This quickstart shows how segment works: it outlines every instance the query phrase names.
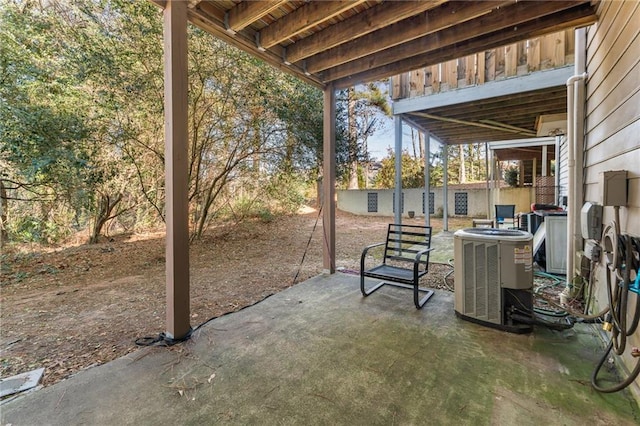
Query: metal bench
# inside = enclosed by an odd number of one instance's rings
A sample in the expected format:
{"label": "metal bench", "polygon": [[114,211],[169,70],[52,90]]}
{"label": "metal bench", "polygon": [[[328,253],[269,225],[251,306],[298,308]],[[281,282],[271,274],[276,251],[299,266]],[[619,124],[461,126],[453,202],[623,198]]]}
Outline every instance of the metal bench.
{"label": "metal bench", "polygon": [[[389,224],[387,234],[386,241],[368,246],[362,251],[360,270],[360,285],[362,294],[365,298],[385,285],[389,285],[413,290],[414,298],[414,303],[417,309],[421,309],[433,294],[432,290],[420,288],[418,284],[421,277],[428,273],[429,253],[434,249],[430,248],[432,228],[426,226]],[[366,268],[366,258],[371,249],[384,246],[384,253],[382,257],[382,263],[372,268]],[[368,290],[365,286],[365,278],[371,278],[383,280]],[[423,293],[422,299],[419,294]]]}

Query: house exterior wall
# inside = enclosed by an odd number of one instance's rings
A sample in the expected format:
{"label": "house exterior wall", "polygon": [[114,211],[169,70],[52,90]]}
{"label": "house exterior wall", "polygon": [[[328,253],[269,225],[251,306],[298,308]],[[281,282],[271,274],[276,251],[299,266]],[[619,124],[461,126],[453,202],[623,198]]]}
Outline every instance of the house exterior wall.
{"label": "house exterior wall", "polygon": [[[606,171],[628,170],[628,203],[620,209],[620,229],[622,233],[640,237],[640,1],[602,1],[598,8],[599,21],[587,31],[587,67],[586,104],[584,170],[585,175],[584,190],[585,200],[603,204],[602,173]],[[607,267],[597,268],[595,298],[600,308],[607,305],[605,275]],[[604,207],[603,224],[609,224],[615,217],[613,207]],[[640,346],[640,332],[636,332],[627,343],[627,347]],[[636,363],[627,350],[623,357],[626,365],[631,369]],[[630,293],[629,308],[631,318],[637,295]],[[636,396],[640,396],[640,390],[635,385]]]}

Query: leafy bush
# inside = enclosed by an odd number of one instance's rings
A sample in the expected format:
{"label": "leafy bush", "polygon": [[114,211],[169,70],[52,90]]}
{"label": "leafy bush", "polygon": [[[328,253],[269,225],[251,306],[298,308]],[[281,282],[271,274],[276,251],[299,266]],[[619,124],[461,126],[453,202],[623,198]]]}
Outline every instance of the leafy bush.
{"label": "leafy bush", "polygon": [[519,172],[518,167],[514,166],[511,166],[504,170],[504,179],[507,184],[511,187],[518,187],[519,181]]}
{"label": "leafy bush", "polygon": [[296,175],[287,173],[281,173],[271,180],[266,189],[267,194],[275,203],[278,210],[286,214],[294,213],[304,204],[305,200],[304,194],[307,186],[304,180],[300,177]]}

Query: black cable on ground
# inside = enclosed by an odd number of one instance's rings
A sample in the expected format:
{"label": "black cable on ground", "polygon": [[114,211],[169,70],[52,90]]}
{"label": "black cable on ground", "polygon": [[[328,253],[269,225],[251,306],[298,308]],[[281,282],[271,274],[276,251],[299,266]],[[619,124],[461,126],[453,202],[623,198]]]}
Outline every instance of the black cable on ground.
{"label": "black cable on ground", "polygon": [[319,209],[318,210],[318,215],[317,215],[315,223],[307,243],[307,245],[304,252],[296,273],[293,280],[292,285],[296,283],[298,277],[300,272],[307,253],[309,248],[315,231],[321,215],[322,209],[322,204],[321,204]]}
{"label": "black cable on ground", "polygon": [[183,337],[179,339],[172,338],[166,335],[166,333],[162,332],[156,337],[142,337],[135,340],[135,344],[139,346],[172,346],[186,341],[190,339],[194,329],[190,328],[187,334]]}
{"label": "black cable on ground", "polygon": [[552,330],[558,331],[562,331],[570,329],[575,325],[572,322],[568,321],[565,323],[554,322],[545,320],[535,315],[532,317],[529,315],[525,314],[511,313],[510,318],[524,324],[544,326]]}
{"label": "black cable on ground", "polygon": [[[217,316],[211,317],[197,326],[189,329],[188,333],[184,337],[177,339],[169,337],[163,332],[159,333],[158,336],[147,336],[135,339],[135,344],[139,346],[156,346],[169,347],[189,340],[196,331],[213,320],[238,311],[233,311]],[[295,284],[306,256],[308,250],[314,233],[316,229],[322,211],[322,207],[321,205],[312,232],[310,236],[301,261],[292,284]],[[255,305],[271,296],[271,294],[251,304],[243,307],[239,311]]]}
{"label": "black cable on ground", "polygon": [[186,342],[201,328],[214,320],[243,310],[252,307],[274,295],[270,294],[255,302],[245,306],[236,311],[232,311],[216,316],[211,317],[205,321],[194,327],[190,328],[190,329],[186,336],[181,339],[176,339],[170,338],[163,332],[156,337],[146,336],[148,337],[142,337],[135,340],[136,345],[141,346],[172,346],[176,344]]}

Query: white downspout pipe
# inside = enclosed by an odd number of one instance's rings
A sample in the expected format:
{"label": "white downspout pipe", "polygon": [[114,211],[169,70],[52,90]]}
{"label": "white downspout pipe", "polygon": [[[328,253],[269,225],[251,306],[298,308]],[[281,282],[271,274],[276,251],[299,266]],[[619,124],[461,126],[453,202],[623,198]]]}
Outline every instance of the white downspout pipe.
{"label": "white downspout pipe", "polygon": [[577,185],[582,183],[577,181],[576,176],[576,148],[577,136],[575,131],[578,117],[577,111],[583,100],[577,96],[576,83],[586,80],[588,76],[586,72],[581,74],[577,74],[571,77],[567,81],[567,134],[568,156],[568,199],[567,230],[567,251],[566,258],[567,262],[566,273],[566,285],[569,287],[572,283],[574,275],[574,258],[576,250],[574,237],[577,221],[577,213],[579,209],[577,201]]}
{"label": "white downspout pipe", "polygon": [[584,83],[588,77],[586,70],[586,29],[582,28],[575,31],[575,70],[576,74],[567,80],[567,135],[568,161],[567,246],[566,288],[565,296],[572,295],[575,260],[576,246],[581,244],[581,237],[578,228],[578,216],[582,199],[582,177],[582,163],[576,168],[577,152],[581,157],[583,152],[584,128],[582,121],[584,117]]}

